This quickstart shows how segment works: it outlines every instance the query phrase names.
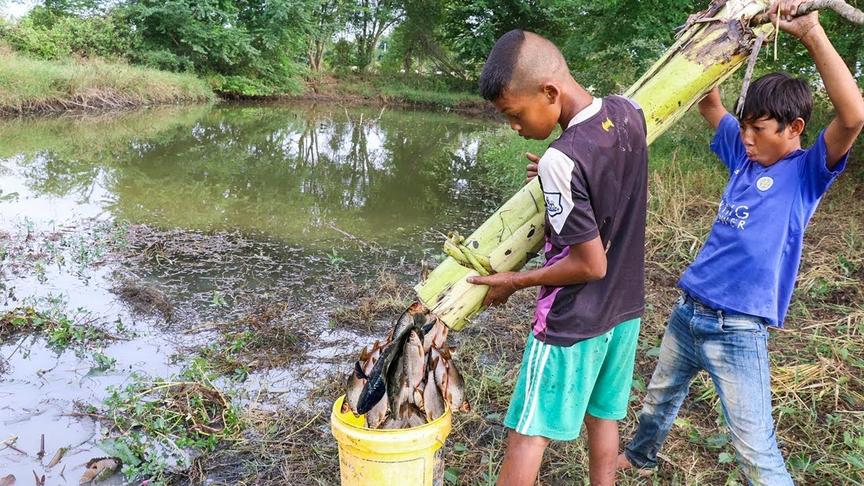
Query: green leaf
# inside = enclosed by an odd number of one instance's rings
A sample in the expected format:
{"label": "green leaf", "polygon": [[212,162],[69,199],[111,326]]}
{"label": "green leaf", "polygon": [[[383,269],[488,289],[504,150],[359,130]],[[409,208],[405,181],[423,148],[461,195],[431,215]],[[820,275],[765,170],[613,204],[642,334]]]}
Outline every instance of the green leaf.
{"label": "green leaf", "polygon": [[676,418],[673,422],[675,426],[682,428],[688,429],[688,428],[692,427],[692,425],[687,418]]}
{"label": "green leaf", "polygon": [[632,384],[632,388],[636,390],[641,393],[644,393],[647,389],[644,380],[639,376],[634,376],[634,378]]}
{"label": "green leaf", "polygon": [[118,438],[119,439],[107,439],[100,441],[98,445],[104,452],[110,456],[117,457],[122,461],[124,465],[128,465],[134,467],[140,465],[141,461],[138,457],[129,447],[124,441]]}
{"label": "green leaf", "polygon": [[444,472],[444,479],[447,483],[454,484],[458,484],[459,480],[460,470],[454,467],[447,467]]}
{"label": "green leaf", "polygon": [[812,465],[812,461],[810,457],[802,453],[800,453],[789,457],[788,462],[789,466],[793,469],[804,471],[807,471]]}
{"label": "green leaf", "polygon": [[846,453],[844,456],[845,461],[856,469],[860,471],[864,470],[864,458],[859,454],[850,453]]}
{"label": "green leaf", "polygon": [[725,464],[733,462],[735,460],[734,455],[727,452],[723,452],[719,454],[718,458],[718,462],[721,464]]}
{"label": "green leaf", "polygon": [[728,434],[720,433],[716,433],[718,434],[713,434],[705,438],[704,442],[707,447],[715,449],[720,448],[724,446],[728,443],[730,439]]}

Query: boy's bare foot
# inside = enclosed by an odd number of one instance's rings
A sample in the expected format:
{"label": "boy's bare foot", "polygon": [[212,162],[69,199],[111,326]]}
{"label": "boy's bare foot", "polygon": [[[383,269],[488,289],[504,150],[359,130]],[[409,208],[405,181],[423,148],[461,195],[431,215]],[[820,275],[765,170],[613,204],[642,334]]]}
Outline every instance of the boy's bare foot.
{"label": "boy's bare foot", "polygon": [[[616,466],[616,470],[623,470],[632,469],[636,468],[632,464],[627,458],[625,454],[622,453],[617,456]],[[638,469],[637,472],[640,477],[646,477],[652,475],[654,471],[653,469]]]}
{"label": "boy's bare foot", "polygon": [[625,454],[621,453],[617,457],[616,470],[624,470],[629,469],[633,467],[627,458]]}

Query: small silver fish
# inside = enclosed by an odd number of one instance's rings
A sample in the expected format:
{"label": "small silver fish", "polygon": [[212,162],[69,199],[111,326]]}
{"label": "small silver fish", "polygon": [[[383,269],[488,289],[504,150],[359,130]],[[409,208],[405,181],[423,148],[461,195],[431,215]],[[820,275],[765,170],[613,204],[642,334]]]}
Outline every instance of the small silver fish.
{"label": "small silver fish", "polygon": [[365,414],[367,428],[379,428],[386,419],[389,411],[389,405],[386,397],[382,397],[376,405]]}
{"label": "small silver fish", "polygon": [[423,395],[424,406],[424,410],[427,416],[427,420],[431,422],[439,417],[444,413],[445,405],[441,392],[435,384],[434,371],[434,367],[429,369]]}
{"label": "small silver fish", "polygon": [[448,379],[447,365],[445,360],[435,348],[433,348],[432,356],[438,356],[434,358],[435,362],[435,365],[433,369],[434,373],[434,382],[441,392],[443,397],[447,397]]}
{"label": "small silver fish", "polygon": [[423,425],[427,422],[423,414],[414,404],[409,404],[404,407],[402,414],[402,418],[407,428],[415,427]]}
{"label": "small silver fish", "polygon": [[363,389],[366,383],[366,375],[363,370],[359,361],[355,363],[354,368],[347,377],[346,382],[346,390],[345,397],[341,409],[342,413],[354,412],[356,415],[358,408],[358,402],[362,394]]}
{"label": "small silver fish", "polygon": [[398,341],[408,330],[416,326],[422,325],[425,320],[425,307],[417,301],[408,307],[400,316],[396,322],[388,337],[388,342]]}
{"label": "small silver fish", "polygon": [[470,411],[470,405],[465,398],[464,386],[464,380],[456,366],[452,361],[447,363],[447,386],[445,396],[453,410],[457,410],[465,412]]}
{"label": "small silver fish", "polygon": [[422,338],[416,329],[411,329],[408,339],[403,350],[404,372],[406,374],[408,386],[414,390],[420,385],[425,377],[425,355],[422,342]]}
{"label": "small silver fish", "polygon": [[433,323],[427,331],[424,326],[425,333],[423,340],[423,345],[425,353],[429,353],[432,347],[441,347],[446,343],[446,339],[449,328],[439,319],[435,318]]}
{"label": "small silver fish", "polygon": [[374,347],[370,354],[363,367],[363,371],[366,375],[370,374],[375,364],[380,357],[381,353],[380,349]]}
{"label": "small silver fish", "polygon": [[399,417],[390,416],[381,424],[380,429],[398,429],[405,428],[405,423],[403,419]]}

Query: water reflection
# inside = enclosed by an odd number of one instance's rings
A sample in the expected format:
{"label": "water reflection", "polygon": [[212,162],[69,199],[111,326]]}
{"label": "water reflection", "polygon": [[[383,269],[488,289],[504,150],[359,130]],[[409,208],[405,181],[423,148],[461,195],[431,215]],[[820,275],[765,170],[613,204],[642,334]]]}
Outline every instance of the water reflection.
{"label": "water reflection", "polygon": [[0,204],[0,218],[26,217],[39,221],[46,216],[32,210],[32,203],[49,198],[53,210],[49,219],[64,218],[64,210],[79,212],[89,205],[93,212],[106,211],[116,219],[162,227],[210,231],[231,229],[262,234],[304,246],[325,245],[342,234],[320,229],[333,225],[360,238],[384,245],[404,243],[429,226],[446,228],[477,215],[476,203],[480,189],[473,181],[479,135],[489,124],[448,114],[313,105],[307,106],[228,106],[173,110],[164,109],[99,119],[67,119],[11,121],[0,124],[0,183],[4,192],[19,192],[18,202]]}

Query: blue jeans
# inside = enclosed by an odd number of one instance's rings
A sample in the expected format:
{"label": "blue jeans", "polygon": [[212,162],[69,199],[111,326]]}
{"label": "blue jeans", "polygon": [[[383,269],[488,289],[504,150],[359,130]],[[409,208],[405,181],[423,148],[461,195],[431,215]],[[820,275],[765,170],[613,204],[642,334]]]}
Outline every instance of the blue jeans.
{"label": "blue jeans", "polygon": [[675,305],[663,337],[658,363],[648,386],[636,433],[624,452],[630,463],[639,468],[652,468],[657,466],[657,454],[666,437],[683,401],[687,395],[692,378],[701,370],[707,371],[718,393],[738,463],[751,485],[784,486],[793,484],[777,445],[772,417],[769,364],[767,352],[767,327],[763,318],[714,310],[685,295]]}

